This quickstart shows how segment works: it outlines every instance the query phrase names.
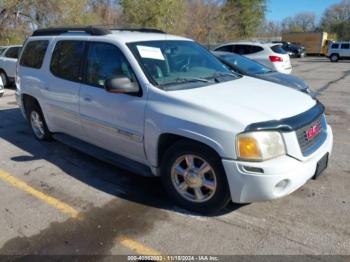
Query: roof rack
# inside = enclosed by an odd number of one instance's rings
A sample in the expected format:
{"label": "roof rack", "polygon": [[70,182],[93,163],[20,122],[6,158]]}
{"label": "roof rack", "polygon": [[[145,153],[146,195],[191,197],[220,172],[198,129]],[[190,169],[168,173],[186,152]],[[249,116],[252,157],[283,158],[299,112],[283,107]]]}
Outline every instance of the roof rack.
{"label": "roof rack", "polygon": [[106,28],[102,26],[87,26],[83,27],[54,27],[50,28],[38,29],[33,32],[32,36],[52,36],[59,35],[64,33],[73,32],[84,32],[91,35],[98,36],[107,35],[112,33],[111,30],[122,31],[142,32],[145,33],[160,33],[165,34],[165,32],[157,29],[147,28]]}
{"label": "roof rack", "polygon": [[50,28],[38,29],[33,32],[32,36],[52,36],[70,32],[84,32],[91,35],[104,35],[111,34],[110,30],[91,26],[88,26],[84,27],[60,27]]}
{"label": "roof rack", "polygon": [[167,33],[163,31],[158,29],[148,28],[108,28],[109,30],[124,31],[138,32],[149,33],[158,33],[165,34]]}

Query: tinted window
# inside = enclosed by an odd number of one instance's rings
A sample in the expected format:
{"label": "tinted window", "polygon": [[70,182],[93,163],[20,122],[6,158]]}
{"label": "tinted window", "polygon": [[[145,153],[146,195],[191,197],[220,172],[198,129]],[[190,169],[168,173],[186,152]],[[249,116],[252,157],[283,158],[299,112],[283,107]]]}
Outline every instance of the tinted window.
{"label": "tinted window", "polygon": [[21,47],[12,47],[10,48],[9,48],[5,55],[5,57],[17,59],[20,51]]}
{"label": "tinted window", "polygon": [[349,49],[350,48],[350,44],[341,44],[341,48],[344,49]]}
{"label": "tinted window", "polygon": [[283,46],[277,45],[273,46],[272,45],[271,50],[274,51],[275,53],[282,54],[287,54],[286,51],[281,47]]}
{"label": "tinted window", "polygon": [[233,52],[242,55],[244,55],[256,53],[264,50],[263,49],[263,48],[258,46],[250,45],[234,45],[233,50]]}
{"label": "tinted window", "polygon": [[0,55],[3,54],[6,49],[7,48],[0,48]]}
{"label": "tinted window", "polygon": [[128,62],[120,50],[115,46],[110,44],[104,43],[91,43],[89,47],[87,62],[86,71],[86,79],[87,83],[98,86],[103,87],[105,82],[108,78],[119,77],[128,77],[132,81],[136,81],[135,75],[134,75]]}
{"label": "tinted window", "polygon": [[232,52],[232,46],[230,45],[225,45],[227,46],[223,46],[215,50],[217,51]]}
{"label": "tinted window", "polygon": [[39,41],[32,41],[27,44],[22,54],[20,62],[20,65],[27,67],[35,68],[37,69],[41,68],[46,51],[49,41],[45,40],[41,40]]}
{"label": "tinted window", "polygon": [[234,54],[223,54],[225,55],[220,55],[220,59],[221,57],[228,65],[232,65],[234,67],[238,68],[241,72],[251,74],[263,74],[267,73],[272,72],[272,70],[252,60],[242,56]]}
{"label": "tinted window", "polygon": [[259,46],[252,46],[254,45],[250,46],[249,50],[249,54],[256,53],[264,50],[263,49],[263,48]]}
{"label": "tinted window", "polygon": [[80,68],[81,60],[83,56],[84,48],[84,43],[81,41],[58,41],[53,53],[50,67],[51,71],[54,75],[64,79],[75,81],[79,79]]}
{"label": "tinted window", "polygon": [[331,48],[334,49],[335,49],[339,48],[339,44],[332,44]]}

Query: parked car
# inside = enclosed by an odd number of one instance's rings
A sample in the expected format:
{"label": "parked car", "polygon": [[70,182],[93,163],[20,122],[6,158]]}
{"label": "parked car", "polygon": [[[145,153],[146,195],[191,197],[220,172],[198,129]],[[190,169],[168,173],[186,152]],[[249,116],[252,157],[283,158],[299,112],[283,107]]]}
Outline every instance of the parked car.
{"label": "parked car", "polygon": [[3,48],[5,49],[1,52],[0,57],[0,76],[5,87],[9,86],[12,83],[14,83],[16,72],[16,65],[18,57],[19,54],[21,50],[21,46],[8,46]]}
{"label": "parked car", "polygon": [[2,97],[4,93],[4,87],[1,77],[0,79],[0,97]]}
{"label": "parked car", "polygon": [[288,195],[312,178],[318,177],[326,168],[333,141],[332,131],[325,118],[323,105],[306,94],[266,81],[233,73],[205,48],[190,39],[169,35],[153,30],[108,30],[95,27],[39,29],[27,40],[18,65],[16,98],[24,117],[28,119],[34,135],[38,140],[47,140],[52,137],[88,154],[120,166],[133,172],[148,176],[160,176],[166,191],[178,205],[190,210],[205,213],[222,209],[229,201],[244,203],[273,199]]}
{"label": "parked car", "polygon": [[341,60],[350,59],[350,41],[346,41],[348,42],[335,42],[331,43],[329,48],[328,51],[327,56],[330,60],[332,62],[338,62],[338,60]]}
{"label": "parked car", "polygon": [[278,43],[282,44],[282,48],[290,55],[290,57],[302,58],[306,56],[306,54],[305,47],[299,44],[287,42],[285,41],[273,41],[273,43]]}
{"label": "parked car", "polygon": [[214,51],[219,51],[230,52],[245,56],[262,64],[276,71],[283,73],[289,74],[292,72],[292,68],[289,55],[286,52],[281,46],[281,44],[277,44],[260,42],[248,41],[250,42],[232,42],[221,45],[215,48]]}
{"label": "parked car", "polygon": [[265,66],[255,61],[237,54],[226,52],[213,51],[212,53],[222,62],[226,65],[232,70],[240,74],[262,79],[283,85],[283,86],[287,86],[308,94],[315,98],[316,95],[309,87],[304,81],[294,76],[280,73]]}

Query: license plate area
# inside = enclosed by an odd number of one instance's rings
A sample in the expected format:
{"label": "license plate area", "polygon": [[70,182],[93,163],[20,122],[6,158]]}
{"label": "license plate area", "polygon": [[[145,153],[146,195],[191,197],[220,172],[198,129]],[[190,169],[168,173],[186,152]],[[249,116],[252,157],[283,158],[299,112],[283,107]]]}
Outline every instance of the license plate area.
{"label": "license plate area", "polygon": [[329,153],[325,154],[318,162],[316,167],[316,171],[314,176],[313,179],[316,179],[323,174],[324,170],[327,168],[328,164]]}

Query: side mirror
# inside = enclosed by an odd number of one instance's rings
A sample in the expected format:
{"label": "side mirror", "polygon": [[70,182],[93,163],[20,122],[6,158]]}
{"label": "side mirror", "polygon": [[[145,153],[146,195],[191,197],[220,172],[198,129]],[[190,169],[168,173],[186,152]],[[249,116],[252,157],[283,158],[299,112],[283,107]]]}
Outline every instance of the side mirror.
{"label": "side mirror", "polygon": [[107,92],[121,94],[137,94],[139,91],[139,87],[137,82],[133,82],[127,77],[113,77],[115,78],[110,78],[105,81],[105,89]]}

